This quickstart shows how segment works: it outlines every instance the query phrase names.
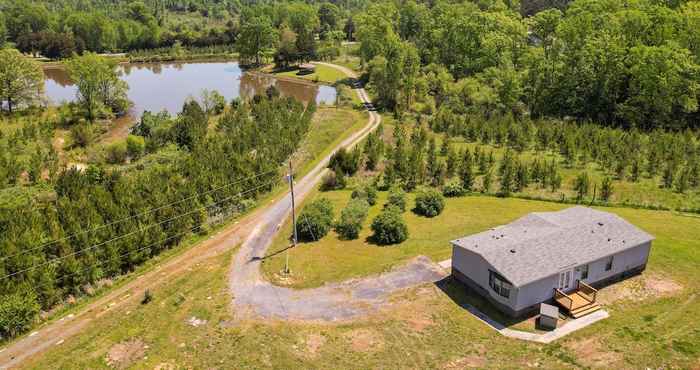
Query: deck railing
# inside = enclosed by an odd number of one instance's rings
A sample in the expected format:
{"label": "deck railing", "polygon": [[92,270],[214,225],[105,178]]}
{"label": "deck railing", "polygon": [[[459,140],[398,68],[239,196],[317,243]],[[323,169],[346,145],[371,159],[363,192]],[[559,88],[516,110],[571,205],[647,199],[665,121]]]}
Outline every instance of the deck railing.
{"label": "deck railing", "polygon": [[580,280],[578,280],[578,288],[579,292],[583,293],[588,300],[592,303],[596,301],[597,296],[597,292],[598,290],[592,287],[584,282]]}
{"label": "deck railing", "polygon": [[573,303],[573,300],[565,293],[559,289],[558,288],[554,288],[554,299],[562,306],[570,311],[572,307]]}

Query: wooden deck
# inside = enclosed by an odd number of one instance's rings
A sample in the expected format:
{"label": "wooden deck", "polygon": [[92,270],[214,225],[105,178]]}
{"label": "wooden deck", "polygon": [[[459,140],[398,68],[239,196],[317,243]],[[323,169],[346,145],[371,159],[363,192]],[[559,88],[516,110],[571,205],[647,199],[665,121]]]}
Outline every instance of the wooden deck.
{"label": "wooden deck", "polygon": [[557,303],[560,306],[566,310],[568,314],[575,318],[581,317],[596,311],[600,309],[600,305],[596,303],[597,290],[586,284],[578,280],[576,290],[567,293],[555,288],[554,299]]}

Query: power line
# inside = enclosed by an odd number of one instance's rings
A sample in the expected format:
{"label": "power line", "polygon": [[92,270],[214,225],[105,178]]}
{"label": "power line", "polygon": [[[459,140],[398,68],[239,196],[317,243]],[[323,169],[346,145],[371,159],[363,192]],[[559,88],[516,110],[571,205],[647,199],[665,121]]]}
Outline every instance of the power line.
{"label": "power line", "polygon": [[54,258],[32,266],[6,275],[0,278],[1,281],[24,272],[31,271],[39,267],[44,266],[56,261],[80,254],[83,252],[94,249],[98,247],[109,243],[144,231],[151,228],[199,211],[208,208],[212,206],[243,195],[276,182],[276,180],[268,182],[226,198],[222,199],[207,206],[196,208],[188,212],[179,215],[139,229],[91,246],[68,254],[64,256]]}
{"label": "power line", "polygon": [[[115,259],[121,258],[126,256],[132,253],[139,252],[152,247],[159,244],[164,243],[168,241],[191,232],[200,227],[199,225],[194,227],[177,234],[172,235],[164,239],[155,242],[137,249],[128,251],[120,255],[111,257],[110,259],[99,261],[93,264],[88,265],[84,268],[77,271],[70,272],[67,274],[61,276],[57,279],[50,281],[50,283],[55,284],[55,283],[63,280],[69,276],[78,274],[79,273],[87,271],[92,268],[99,266]],[[32,289],[35,293],[36,291],[35,287],[39,287],[44,286],[49,284],[39,284],[33,286]]]}
{"label": "power line", "polygon": [[242,182],[260,177],[277,171],[278,170],[271,170],[266,172],[265,172],[232,182],[207,191],[203,193],[199,193],[195,195],[157,207],[149,209],[140,213],[117,220],[89,229],[74,233],[52,241],[44,243],[38,246],[7,256],[0,257],[0,262],[10,258],[32,252],[32,251],[43,248],[61,241],[69,240],[76,236],[85,234],[121,223],[128,220],[161,210],[168,207],[193,199],[197,197],[209,194],[222,189]]}

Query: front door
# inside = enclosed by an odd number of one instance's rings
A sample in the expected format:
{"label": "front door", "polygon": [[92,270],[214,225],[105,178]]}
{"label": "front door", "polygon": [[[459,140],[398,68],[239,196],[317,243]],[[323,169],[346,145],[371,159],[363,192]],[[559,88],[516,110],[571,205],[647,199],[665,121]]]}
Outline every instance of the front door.
{"label": "front door", "polygon": [[559,277],[558,288],[563,291],[570,289],[573,283],[573,270],[566,270],[568,271],[561,272]]}

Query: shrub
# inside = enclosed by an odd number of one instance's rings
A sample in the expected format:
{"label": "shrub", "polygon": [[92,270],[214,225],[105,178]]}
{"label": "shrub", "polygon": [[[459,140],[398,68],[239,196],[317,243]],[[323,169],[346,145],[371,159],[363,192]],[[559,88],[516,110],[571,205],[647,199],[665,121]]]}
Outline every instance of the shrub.
{"label": "shrub", "polygon": [[390,188],[387,200],[386,207],[392,206],[397,207],[401,212],[405,211],[406,207],[406,194],[404,190],[400,187],[395,185]]}
{"label": "shrub", "polygon": [[125,141],[121,141],[110,144],[106,147],[106,159],[108,163],[113,164],[120,164],[125,162],[127,157],[127,145]]}
{"label": "shrub", "polygon": [[32,326],[39,312],[40,306],[37,301],[36,296],[29,294],[14,293],[8,295],[0,296],[0,337],[5,338],[13,337],[26,331]]}
{"label": "shrub", "polygon": [[143,300],[142,298],[141,304],[145,304],[143,305],[150,303],[153,299],[154,298],[152,292],[149,290],[151,289],[146,289],[144,293]]}
{"label": "shrub", "polygon": [[145,150],[145,140],[142,136],[129,135],[126,140],[127,153],[131,158],[136,159],[140,158],[144,154]]}
{"label": "shrub", "polygon": [[329,161],[328,167],[333,169],[337,172],[341,171],[345,174],[351,176],[355,174],[358,170],[360,165],[360,161],[362,153],[359,147],[349,153],[345,148],[341,148],[332,155]]}
{"label": "shrub", "polygon": [[370,205],[375,205],[377,200],[377,196],[378,196],[376,187],[372,184],[366,183],[353,190],[351,197],[353,199],[362,199],[366,201]]}
{"label": "shrub", "polygon": [[361,230],[368,213],[369,205],[365,199],[357,198],[351,200],[341,213],[340,218],[335,227],[336,232],[343,238],[348,240],[357,239]]}
{"label": "shrub", "polygon": [[380,245],[387,245],[400,243],[404,241],[408,238],[408,229],[406,224],[402,217],[400,208],[393,206],[389,206],[382,211],[373,221],[371,226],[373,233],[373,240]]}
{"label": "shrub", "polygon": [[333,207],[331,203],[328,199],[322,198],[314,201],[305,207],[299,216],[296,221],[296,226],[299,239],[303,241],[315,241],[319,240],[327,234],[331,228],[333,220]]}
{"label": "shrub", "polygon": [[95,136],[93,130],[91,126],[87,124],[78,124],[71,127],[70,132],[71,137],[74,145],[80,147],[86,147],[90,145],[93,141]]}
{"label": "shrub", "polygon": [[331,170],[323,177],[321,187],[320,186],[321,191],[329,191],[342,189],[346,187],[346,182],[345,177],[341,171],[337,171]]}
{"label": "shrub", "polygon": [[443,195],[446,197],[457,197],[461,196],[465,194],[464,188],[463,188],[460,179],[452,179],[447,182],[443,187]]}
{"label": "shrub", "polygon": [[415,200],[415,206],[414,213],[428,217],[434,217],[438,215],[443,211],[445,205],[443,195],[434,188],[421,188],[417,193]]}

